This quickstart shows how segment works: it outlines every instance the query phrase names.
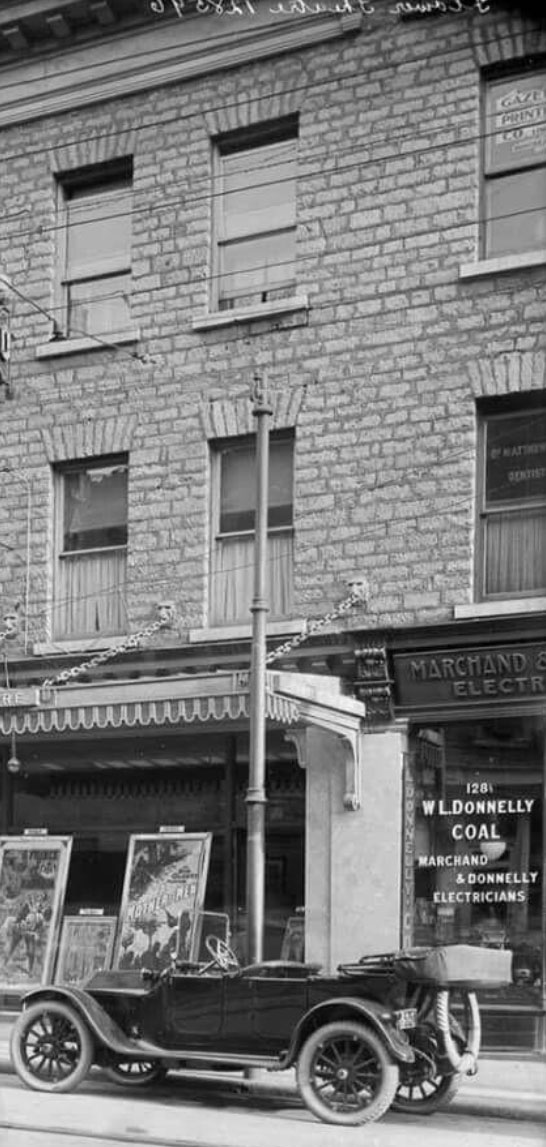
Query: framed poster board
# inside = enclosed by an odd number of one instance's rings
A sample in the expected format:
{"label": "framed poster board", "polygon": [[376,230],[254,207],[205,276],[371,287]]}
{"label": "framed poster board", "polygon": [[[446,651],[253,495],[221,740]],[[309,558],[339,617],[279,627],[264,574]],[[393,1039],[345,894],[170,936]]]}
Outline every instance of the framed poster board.
{"label": "framed poster board", "polygon": [[52,977],[73,837],[11,837],[0,837],[0,989],[22,990],[50,981]]}
{"label": "framed poster board", "polygon": [[161,970],[169,965],[177,953],[179,959],[196,960],[197,921],[204,902],[211,846],[211,834],[186,834],[182,832],[135,835],[130,837],[113,967],[119,969],[138,969]]}
{"label": "framed poster board", "polygon": [[94,973],[110,968],[114,945],[117,917],[113,916],[103,917],[64,916],[59,947],[55,978],[55,982],[59,984],[79,987],[86,983]]}

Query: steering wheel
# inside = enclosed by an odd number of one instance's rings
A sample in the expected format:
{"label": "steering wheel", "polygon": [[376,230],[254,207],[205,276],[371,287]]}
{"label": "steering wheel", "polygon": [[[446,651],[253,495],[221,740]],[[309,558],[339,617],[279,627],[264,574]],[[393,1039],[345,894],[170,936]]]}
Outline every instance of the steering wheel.
{"label": "steering wheel", "polygon": [[205,938],[205,945],[212,958],[212,963],[206,967],[217,966],[221,971],[226,972],[233,968],[239,968],[239,962],[236,955],[224,940],[214,935],[210,935]]}

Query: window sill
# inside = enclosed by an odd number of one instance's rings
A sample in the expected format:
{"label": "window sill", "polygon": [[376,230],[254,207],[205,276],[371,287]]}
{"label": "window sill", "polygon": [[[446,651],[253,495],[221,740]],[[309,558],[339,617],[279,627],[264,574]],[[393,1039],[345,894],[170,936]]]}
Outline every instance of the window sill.
{"label": "window sill", "polygon": [[234,325],[254,320],[266,319],[287,314],[308,310],[308,299],[306,295],[298,295],[290,298],[263,303],[252,307],[215,312],[204,315],[194,320],[192,324],[192,330],[198,331]]}
{"label": "window sill", "polygon": [[495,258],[482,260],[474,263],[466,263],[459,267],[459,279],[470,279],[539,266],[546,265],[546,250],[542,249],[521,254],[508,255]]}
{"label": "window sill", "polygon": [[[252,623],[242,623],[208,628],[190,629],[188,635],[189,643],[201,643],[237,640],[250,640],[252,635]],[[268,623],[266,628],[267,636],[289,636],[302,631],[305,623],[303,619],[292,619],[287,621],[278,621]]]}
{"label": "window sill", "polygon": [[117,635],[92,638],[70,639],[60,639],[56,641],[40,642],[34,643],[32,648],[34,656],[59,654],[82,653],[92,655],[105,649],[116,648],[127,640],[127,635]]}
{"label": "window sill", "polygon": [[454,607],[454,616],[455,620],[471,619],[540,613],[546,612],[546,596],[541,596],[527,598],[502,599],[464,605],[458,605]]}
{"label": "window sill", "polygon": [[36,359],[47,359],[96,350],[101,350],[138,342],[141,334],[138,329],[119,332],[114,332],[109,336],[105,335],[95,338],[87,336],[80,338],[67,338],[53,339],[47,343],[39,345],[36,349]]}

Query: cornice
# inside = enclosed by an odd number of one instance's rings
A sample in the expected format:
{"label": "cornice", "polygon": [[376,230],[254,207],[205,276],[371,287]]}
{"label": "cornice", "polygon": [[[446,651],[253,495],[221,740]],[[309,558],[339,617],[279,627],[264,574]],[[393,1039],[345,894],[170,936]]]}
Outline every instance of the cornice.
{"label": "cornice", "polygon": [[[317,16],[312,20],[292,17],[283,23],[241,27],[227,31],[224,42],[214,47],[207,45],[205,28],[188,43],[171,23],[152,32],[140,30],[87,46],[68,49],[54,57],[57,67],[53,70],[51,56],[20,63],[2,71],[3,104],[0,108],[0,126],[10,126],[46,116],[60,114],[108,100],[130,96],[150,89],[187,81],[218,71],[234,68],[263,59],[309,47],[354,34],[360,30],[362,18],[360,14],[347,16]],[[123,57],[113,47],[118,48],[122,38],[124,46]],[[197,21],[192,21],[192,31],[197,31]],[[9,93],[13,78],[13,94]],[[82,72],[88,77],[81,81]],[[63,69],[58,66],[61,58]]]}

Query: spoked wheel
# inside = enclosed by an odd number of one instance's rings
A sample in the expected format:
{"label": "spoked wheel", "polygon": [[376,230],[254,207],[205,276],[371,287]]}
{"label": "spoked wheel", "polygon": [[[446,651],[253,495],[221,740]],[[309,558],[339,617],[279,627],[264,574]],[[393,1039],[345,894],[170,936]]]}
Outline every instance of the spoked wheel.
{"label": "spoked wheel", "polygon": [[133,1060],[129,1059],[112,1062],[105,1066],[104,1070],[109,1079],[118,1084],[133,1087],[144,1087],[163,1080],[167,1074],[162,1062],[155,1060]]}
{"label": "spoked wheel", "polygon": [[426,1071],[419,1073],[420,1054],[416,1052],[416,1063],[412,1065],[412,1078],[401,1080],[392,1104],[392,1109],[404,1113],[426,1115],[434,1112],[450,1103],[460,1087],[461,1077],[457,1075],[448,1076],[437,1074],[428,1075]]}
{"label": "spoked wheel", "polygon": [[392,1060],[385,1045],[376,1033],[360,1023],[351,1021],[339,1021],[324,1026],[313,1033],[303,1046],[297,1066],[297,1076],[300,1093],[307,1107],[324,1122],[351,1126],[377,1120],[388,1110],[395,1096],[399,1079],[398,1069]]}
{"label": "spoked wheel", "polygon": [[392,1107],[395,1111],[424,1115],[431,1114],[451,1101],[459,1089],[462,1077],[458,1074],[442,1075],[438,1069],[439,1046],[436,1031],[427,1025],[416,1028],[412,1041],[415,1058],[413,1064],[404,1064],[400,1073],[400,1081]]}
{"label": "spoked wheel", "polygon": [[10,1047],[12,1060],[17,1073],[24,1083],[33,1089],[52,1092],[67,1092],[75,1089],[87,1076],[93,1060],[94,1048],[91,1033],[77,1012],[62,1002],[45,1000],[31,1006],[20,1015],[13,1028]]}

